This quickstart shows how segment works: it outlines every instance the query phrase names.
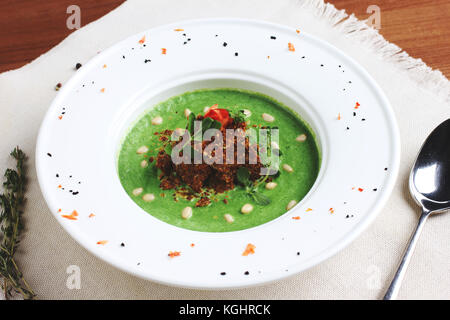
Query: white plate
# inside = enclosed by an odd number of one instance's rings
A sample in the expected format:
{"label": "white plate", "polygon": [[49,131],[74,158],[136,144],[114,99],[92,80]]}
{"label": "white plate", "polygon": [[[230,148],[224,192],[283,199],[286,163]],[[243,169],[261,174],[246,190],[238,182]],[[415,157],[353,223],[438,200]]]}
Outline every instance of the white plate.
{"label": "white plate", "polygon": [[[399,163],[399,135],[393,112],[383,92],[363,68],[336,48],[314,37],[284,26],[255,21],[228,19],[212,19],[182,22],[149,30],[129,38],[104,51],[82,67],[62,89],[53,102],[43,122],[38,138],[36,156],[38,178],[44,197],[56,218],[73,238],[95,255],[118,268],[143,278],[171,285],[196,288],[233,288],[265,283],[297,273],[328,258],[350,243],[369,225],[386,201],[394,185]],[[189,90],[216,87],[231,87],[263,92],[297,111],[314,128],[322,154],[322,164],[318,179],[309,194],[295,208],[273,221],[247,230],[222,233],[197,232],[178,228],[156,219],[136,205],[123,190],[117,174],[116,162],[121,140],[131,124],[145,111],[156,103]],[[249,242],[257,247],[254,254],[243,256],[243,252]],[[79,213],[77,220],[64,219],[61,214],[70,214],[74,209]],[[167,257],[170,251],[180,251],[181,255],[174,258]],[[296,51],[288,51],[288,43],[292,43]],[[96,244],[107,239],[107,244]]]}

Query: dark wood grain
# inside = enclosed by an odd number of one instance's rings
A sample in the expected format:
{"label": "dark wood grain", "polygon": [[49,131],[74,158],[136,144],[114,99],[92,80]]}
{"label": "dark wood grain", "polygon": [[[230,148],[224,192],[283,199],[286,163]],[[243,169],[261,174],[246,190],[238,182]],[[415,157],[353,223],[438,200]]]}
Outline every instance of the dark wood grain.
{"label": "dark wood grain", "polygon": [[[0,72],[20,67],[31,61],[57,44],[73,31],[66,28],[67,7],[72,4],[77,4],[82,9],[82,26],[99,18],[121,4],[124,0],[48,0],[44,1],[30,0],[0,0]],[[338,9],[346,9],[348,13],[354,13],[358,18],[365,19],[370,15],[366,11],[369,5],[378,5],[381,10],[381,33],[390,41],[397,44],[414,57],[421,58],[431,67],[440,69],[446,76],[450,78],[450,0],[442,0],[426,1],[420,0],[331,0]]]}

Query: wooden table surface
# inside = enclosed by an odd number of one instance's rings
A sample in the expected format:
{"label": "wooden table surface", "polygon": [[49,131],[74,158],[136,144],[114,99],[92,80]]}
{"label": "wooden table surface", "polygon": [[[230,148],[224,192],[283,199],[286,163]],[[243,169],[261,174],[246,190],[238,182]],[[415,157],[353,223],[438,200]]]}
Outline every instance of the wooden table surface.
{"label": "wooden table surface", "polygon": [[[81,8],[81,26],[99,18],[122,3],[124,0],[76,0],[48,0],[44,1],[28,0],[0,0],[0,72],[18,68],[31,61],[57,44],[73,31],[68,29],[66,25],[67,14],[66,10],[68,6],[75,3]],[[385,38],[401,47],[413,57],[421,58],[432,68],[439,69],[450,79],[450,0],[330,0],[339,9],[345,9],[349,13],[353,13],[362,20],[370,16],[366,11],[369,5],[376,5],[380,8],[381,16],[381,33]]]}

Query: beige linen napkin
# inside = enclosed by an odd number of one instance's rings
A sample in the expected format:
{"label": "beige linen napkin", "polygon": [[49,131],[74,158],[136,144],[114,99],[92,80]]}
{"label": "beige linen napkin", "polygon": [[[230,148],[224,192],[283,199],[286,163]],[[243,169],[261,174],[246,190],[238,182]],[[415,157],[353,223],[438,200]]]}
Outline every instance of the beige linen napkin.
{"label": "beige linen napkin", "polygon": [[[127,2],[101,19],[84,27],[71,35],[56,47],[23,68],[0,75],[0,165],[1,172],[11,163],[6,154],[17,144],[30,155],[28,202],[25,215],[27,229],[17,257],[26,277],[40,299],[313,299],[379,299],[390,281],[408,239],[417,221],[419,209],[410,198],[407,186],[409,170],[422,143],[431,130],[450,115],[450,83],[437,71],[433,72],[420,61],[410,58],[395,46],[384,41],[378,33],[353,17],[349,17],[342,23],[334,25],[347,16],[330,5],[325,5],[321,0],[303,1],[276,0],[264,1],[215,1],[138,0]],[[66,234],[49,211],[39,189],[34,164],[35,141],[41,121],[55,94],[54,85],[59,82],[65,83],[74,73],[74,65],[78,62],[84,63],[101,50],[130,35],[155,26],[175,21],[203,17],[238,17],[266,20],[298,28],[328,41],[351,56],[367,69],[385,91],[394,109],[401,132],[401,164],[397,184],[388,203],[373,224],[352,244],[327,261],[291,278],[261,287],[226,291],[207,291],[173,288],[142,280],[117,270],[88,253]],[[413,299],[422,298],[450,298],[450,213],[429,219],[410,265],[399,298]],[[79,266],[81,287],[70,289],[70,266]]]}

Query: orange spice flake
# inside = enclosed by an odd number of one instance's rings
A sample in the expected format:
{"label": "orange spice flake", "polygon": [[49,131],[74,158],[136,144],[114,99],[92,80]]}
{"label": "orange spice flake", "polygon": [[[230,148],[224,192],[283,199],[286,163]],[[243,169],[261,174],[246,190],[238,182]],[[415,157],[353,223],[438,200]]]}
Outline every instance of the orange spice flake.
{"label": "orange spice flake", "polygon": [[242,254],[242,256],[248,256],[250,254],[254,254],[255,252],[255,250],[256,246],[250,243],[248,244],[247,244],[246,248]]}
{"label": "orange spice flake", "polygon": [[107,65],[105,64],[104,63],[103,68],[107,68]]}
{"label": "orange spice flake", "polygon": [[300,220],[301,219],[300,216],[296,216],[291,218],[294,220]]}
{"label": "orange spice flake", "polygon": [[165,48],[160,49],[162,50],[162,54],[166,54],[167,53],[167,49]]}
{"label": "orange spice flake", "polygon": [[178,28],[173,30],[177,32],[184,31],[184,29]]}
{"label": "orange spice flake", "polygon": [[57,117],[59,118],[57,119],[62,120],[63,116],[61,115]]}
{"label": "orange spice flake", "polygon": [[331,214],[334,214],[334,208],[330,208],[329,211]]}
{"label": "orange spice flake", "polygon": [[145,34],[139,41],[139,44],[144,44],[146,40]]}
{"label": "orange spice flake", "polygon": [[[67,219],[70,220],[77,220],[78,213],[75,209],[70,215],[62,215],[62,217]],[[62,211],[61,210],[60,208],[58,212]]]}
{"label": "orange spice flake", "polygon": [[91,218],[95,216],[96,215],[92,213],[87,217]]}
{"label": "orange spice flake", "polygon": [[341,120],[341,114],[339,112],[338,115],[337,120]]}
{"label": "orange spice flake", "polygon": [[314,209],[308,208],[307,207],[306,212],[309,212],[313,210]]}
{"label": "orange spice flake", "polygon": [[300,34],[300,30],[298,29],[296,29],[296,33],[299,34]]}
{"label": "orange spice flake", "polygon": [[100,241],[99,241],[95,244],[100,245],[104,245],[108,243],[108,240],[102,240]]}
{"label": "orange spice flake", "polygon": [[100,90],[103,94],[105,92],[105,88],[103,88]]}
{"label": "orange spice flake", "polygon": [[173,258],[181,255],[181,252],[177,251],[170,251],[168,255],[170,258]]}
{"label": "orange spice flake", "polygon": [[293,44],[289,42],[288,45],[288,47],[289,51],[294,52],[295,50],[295,48]]}
{"label": "orange spice flake", "polygon": [[63,187],[60,185],[58,185],[59,190],[61,188]]}
{"label": "orange spice flake", "polygon": [[359,102],[356,102],[354,109],[358,109],[360,105]]}
{"label": "orange spice flake", "polygon": [[195,247],[195,244],[193,243],[190,244],[191,247]]}
{"label": "orange spice flake", "polygon": [[359,192],[363,192],[364,189],[360,188],[358,188],[358,189]]}

